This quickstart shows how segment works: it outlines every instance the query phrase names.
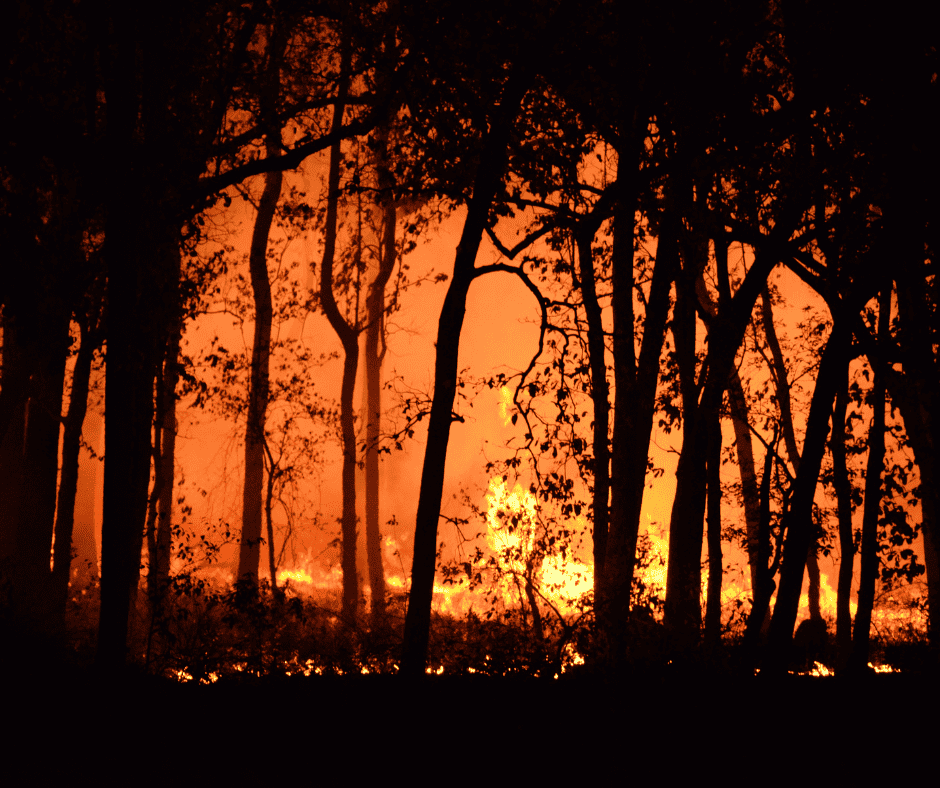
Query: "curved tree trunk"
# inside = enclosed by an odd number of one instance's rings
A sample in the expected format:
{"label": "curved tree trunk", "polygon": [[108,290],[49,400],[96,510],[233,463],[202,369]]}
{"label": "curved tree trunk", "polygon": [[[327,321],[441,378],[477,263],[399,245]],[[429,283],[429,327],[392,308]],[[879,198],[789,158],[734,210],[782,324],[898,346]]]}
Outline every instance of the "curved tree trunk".
{"label": "curved tree trunk", "polygon": [[437,530],[440,513],[446,458],[456,390],[459,340],[466,309],[467,294],[474,275],[474,264],[492,204],[504,174],[511,128],[520,103],[528,86],[528,80],[513,72],[504,88],[497,116],[490,125],[477,169],[472,196],[455,258],[454,271],[444,302],[439,322],[436,351],[434,392],[429,421],[427,446],[423,465],[416,524],[411,588],[402,649],[401,672],[406,675],[423,675],[426,666],[434,578],[436,567]]}
{"label": "curved tree trunk", "polygon": [[320,269],[320,299],[325,315],[342,343],[344,354],[344,361],[341,391],[340,412],[343,452],[342,483],[342,510],[341,527],[343,587],[342,614],[347,621],[354,622],[357,615],[359,595],[356,561],[356,486],[355,481],[357,450],[354,419],[354,391],[359,352],[358,334],[360,330],[358,324],[349,325],[339,311],[333,290],[333,268],[336,250],[340,180],[340,168],[342,153],[338,133],[342,125],[345,98],[349,87],[348,71],[351,54],[348,34],[344,33],[344,37],[339,92],[334,112],[332,132],[338,136],[331,146],[328,179],[328,195],[323,256]]}
{"label": "curved tree trunk", "polygon": [[[249,259],[250,275],[255,307],[255,315],[248,408],[245,439],[245,474],[243,492],[242,523],[237,580],[251,588],[257,588],[262,536],[262,510],[264,495],[264,461],[265,421],[269,395],[269,367],[272,318],[272,297],[267,265],[267,250],[270,231],[282,188],[283,176],[281,170],[264,174],[264,184],[253,231]],[[284,41],[278,24],[271,34],[261,102],[263,114],[268,117],[276,108]],[[280,129],[270,128],[265,135],[266,155],[276,156],[281,149]]]}
{"label": "curved tree trunk", "polygon": [[[251,374],[245,440],[245,475],[243,491],[242,526],[239,548],[238,581],[257,585],[259,571],[264,479],[265,416],[269,397],[269,359],[273,308],[267,265],[267,248],[270,230],[282,187],[282,173],[277,171],[264,174],[265,182],[254,227],[249,262],[252,288],[255,305],[255,320],[252,351]],[[270,137],[267,146],[269,154],[279,151],[278,142]]]}

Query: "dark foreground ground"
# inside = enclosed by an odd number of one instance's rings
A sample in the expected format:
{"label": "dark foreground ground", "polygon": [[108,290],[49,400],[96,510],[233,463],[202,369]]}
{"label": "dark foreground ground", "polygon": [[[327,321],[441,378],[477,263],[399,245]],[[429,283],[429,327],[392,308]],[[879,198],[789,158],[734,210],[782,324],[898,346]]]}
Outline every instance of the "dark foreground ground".
{"label": "dark foreground ground", "polygon": [[103,678],[88,671],[44,676],[6,675],[3,718],[14,726],[1,745],[6,766],[28,759],[44,778],[39,783],[85,775],[115,785],[179,783],[186,785],[292,784],[398,782],[515,785],[570,782],[627,783],[631,775],[654,774],[670,786],[668,775],[724,781],[756,778],[776,784],[846,778],[850,774],[870,785],[879,772],[902,777],[913,765],[936,760],[940,696],[935,676],[923,673],[869,675],[850,679],[791,676],[781,680],[732,678],[706,674],[636,675],[615,681],[572,675],[558,679],[429,676],[416,682],[395,676],[285,677],[220,681],[213,685],[186,684],[139,675]]}

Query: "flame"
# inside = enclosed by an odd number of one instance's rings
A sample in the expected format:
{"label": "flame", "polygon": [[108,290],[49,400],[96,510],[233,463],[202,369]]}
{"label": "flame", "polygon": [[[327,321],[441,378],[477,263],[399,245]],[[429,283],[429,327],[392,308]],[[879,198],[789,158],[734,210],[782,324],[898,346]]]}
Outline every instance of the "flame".
{"label": "flame", "polygon": [[504,427],[509,426],[512,419],[511,412],[514,408],[513,399],[513,391],[504,385],[499,391],[500,400],[498,406],[498,412]]}
{"label": "flame", "polygon": [[[542,528],[538,513],[538,503],[535,495],[518,484],[510,492],[507,483],[501,476],[495,476],[489,482],[486,542],[500,569],[503,596],[508,600],[512,598],[512,578],[531,577],[542,595],[547,598],[563,612],[572,612],[583,596],[593,590],[594,583],[593,566],[555,553],[543,555],[540,560],[536,554],[539,530]],[[538,561],[538,566],[532,567],[533,559]]]}
{"label": "flame", "polygon": [[311,575],[307,571],[295,569],[293,570],[277,570],[277,581],[279,585],[283,585],[287,581],[291,581],[295,583],[313,586],[314,581]]}

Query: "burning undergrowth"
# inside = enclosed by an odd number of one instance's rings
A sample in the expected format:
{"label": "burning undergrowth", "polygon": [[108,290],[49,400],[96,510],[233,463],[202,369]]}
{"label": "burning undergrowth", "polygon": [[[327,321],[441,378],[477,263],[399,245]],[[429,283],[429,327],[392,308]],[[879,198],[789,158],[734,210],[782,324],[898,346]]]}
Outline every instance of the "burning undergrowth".
{"label": "burning undergrowth", "polygon": [[[157,615],[152,615],[146,593],[141,591],[130,651],[133,665],[151,675],[195,683],[242,682],[280,676],[315,676],[395,675],[398,671],[408,594],[391,584],[386,614],[382,621],[372,621],[367,614],[353,623],[340,618],[340,590],[294,579],[280,583],[277,592],[263,581],[257,589],[236,588],[222,580],[186,575],[176,577]],[[523,605],[526,595],[493,597],[495,585],[483,590],[442,584],[435,595],[427,672],[451,676],[530,677],[556,678],[579,673],[591,661],[593,624],[590,594],[581,599],[581,607],[555,617],[544,608],[541,629],[535,628],[532,610]],[[917,670],[926,664],[926,640],[914,631],[882,631],[873,639],[873,664],[883,671],[889,662],[903,669]],[[94,654],[98,589],[92,588],[72,599],[67,623],[74,662],[90,664]],[[636,635],[653,648],[661,633],[661,625],[650,612]],[[797,672],[813,675],[833,675],[833,659],[825,659]],[[731,632],[722,645],[730,664],[738,641]],[[834,640],[831,626],[826,655],[834,655]],[[643,663],[645,670],[662,670],[667,663],[664,658],[661,665]]]}

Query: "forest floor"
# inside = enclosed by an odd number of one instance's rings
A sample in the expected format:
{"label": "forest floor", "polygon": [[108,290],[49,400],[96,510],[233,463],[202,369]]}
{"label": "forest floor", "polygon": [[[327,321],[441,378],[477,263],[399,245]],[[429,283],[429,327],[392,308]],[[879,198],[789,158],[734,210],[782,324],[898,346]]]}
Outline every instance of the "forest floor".
{"label": "forest floor", "polygon": [[[229,596],[178,604],[168,621],[136,631],[132,652],[139,656],[122,675],[101,675],[94,670],[93,608],[72,611],[68,649],[57,656],[41,649],[19,655],[6,643],[4,675],[5,718],[17,721],[17,734],[60,744],[63,752],[46,767],[69,776],[76,763],[126,749],[138,754],[135,769],[176,778],[181,774],[214,784],[221,773],[241,783],[248,774],[271,780],[291,773],[308,779],[324,764],[350,754],[345,769],[360,770],[378,766],[388,776],[415,768],[415,757],[422,757],[421,773],[439,763],[441,780],[473,768],[487,775],[487,759],[500,752],[522,770],[543,769],[556,782],[554,770],[619,754],[658,760],[665,769],[692,757],[696,765],[786,746],[803,750],[849,737],[860,744],[874,734],[890,748],[936,740],[940,693],[936,663],[923,641],[875,642],[875,664],[891,663],[898,672],[845,676],[788,675],[775,679],[733,671],[735,643],[729,639],[722,659],[680,668],[654,659],[615,679],[597,677],[570,659],[560,674],[533,659],[532,639],[518,622],[435,617],[429,662],[444,674],[411,679],[394,675],[401,637],[401,610],[391,608],[391,624],[383,637],[339,625],[335,614],[311,601],[236,606]],[[798,770],[798,760],[783,758],[774,768]],[[582,634],[570,642],[589,647]],[[119,770],[114,760],[101,765]]]}
{"label": "forest floor", "polygon": [[[886,757],[899,768],[901,755],[934,745],[940,694],[935,677],[921,674],[874,674],[858,678],[788,676],[780,680],[718,676],[635,676],[615,682],[574,675],[555,680],[523,677],[427,676],[415,681],[395,676],[274,676],[201,684],[132,673],[104,678],[83,670],[46,677],[23,696],[23,682],[11,676],[3,691],[7,701],[4,717],[17,721],[17,733],[5,743],[15,753],[17,736],[29,732],[59,749],[43,770],[72,776],[81,764],[130,784],[126,768],[140,775],[192,784],[265,779],[265,784],[328,776],[357,783],[367,777],[423,776],[422,781],[528,783],[537,778],[561,781],[561,774],[584,774],[613,759],[624,769],[687,769],[704,774],[719,769],[729,774],[758,754],[761,773],[800,778],[809,752],[830,760],[847,757],[859,776],[870,775]],[[133,752],[133,765],[116,756]],[[852,744],[840,755],[839,742]]]}

